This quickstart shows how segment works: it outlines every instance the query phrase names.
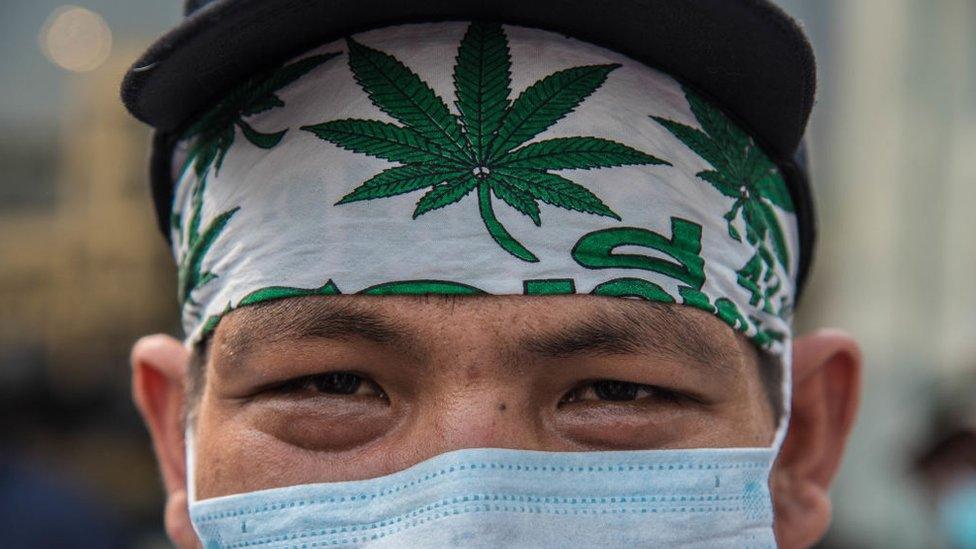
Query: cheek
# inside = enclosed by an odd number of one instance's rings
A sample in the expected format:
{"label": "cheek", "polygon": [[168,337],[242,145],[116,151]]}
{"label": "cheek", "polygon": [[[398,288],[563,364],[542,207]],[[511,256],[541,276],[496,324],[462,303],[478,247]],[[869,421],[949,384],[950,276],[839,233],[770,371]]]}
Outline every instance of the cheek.
{"label": "cheek", "polygon": [[195,434],[196,454],[195,459],[196,499],[203,499],[267,488],[278,485],[277,480],[285,480],[279,477],[295,473],[295,465],[289,455],[275,439],[240,423],[220,421],[201,409],[198,415]]}
{"label": "cheek", "polygon": [[317,406],[290,405],[284,406],[266,406],[212,405],[205,400],[198,411],[196,430],[196,476],[197,498],[201,499],[291,485],[352,479],[371,472],[375,467],[368,463],[377,456],[376,446],[396,423],[392,413],[382,411],[377,405]]}
{"label": "cheek", "polygon": [[772,412],[764,395],[759,395],[752,398],[747,398],[732,404],[727,412],[716,416],[715,420],[702,426],[702,436],[711,442],[711,447],[767,447],[772,444],[775,436],[776,426]]}
{"label": "cheek", "polygon": [[252,428],[275,438],[287,445],[315,452],[343,452],[368,444],[388,432],[395,424],[395,414],[388,405],[371,397],[361,399],[351,398],[329,399],[323,403],[314,398],[302,402],[270,403],[266,405],[259,405],[242,414],[242,420]]}
{"label": "cheek", "polygon": [[773,443],[778,426],[777,419],[782,416],[785,412],[781,410],[774,410],[769,396],[761,382],[757,380],[751,390],[750,396],[742,402],[742,411],[736,415],[742,419],[743,436],[751,436],[755,446],[769,446]]}
{"label": "cheek", "polygon": [[631,450],[754,447],[764,447],[770,445],[775,430],[771,419],[759,403],[747,402],[721,405],[711,409],[689,406],[640,406],[611,408],[599,405],[580,406],[553,414],[548,423],[548,428],[581,445],[583,449],[600,450]]}
{"label": "cheek", "polygon": [[604,403],[580,403],[555,410],[548,423],[551,429],[587,448],[597,450],[637,450],[682,447],[689,436],[694,436],[694,427],[698,419],[706,414],[705,410],[635,403],[628,405],[608,405]]}

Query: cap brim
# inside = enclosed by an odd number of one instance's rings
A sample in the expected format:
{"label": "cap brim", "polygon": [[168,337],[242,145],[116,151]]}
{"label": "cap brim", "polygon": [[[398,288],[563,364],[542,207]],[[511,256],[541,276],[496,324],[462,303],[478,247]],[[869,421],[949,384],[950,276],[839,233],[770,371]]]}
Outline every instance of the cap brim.
{"label": "cap brim", "polygon": [[363,30],[402,23],[456,20],[490,20],[558,32],[611,49],[665,72],[707,96],[748,130],[786,173],[797,210],[801,244],[798,286],[802,286],[811,258],[815,233],[813,207],[804,167],[797,162],[797,155],[814,98],[815,70],[812,49],[796,22],[767,0],[412,0],[213,0],[190,14],[184,22],[155,42],[132,67],[122,82],[122,101],[135,117],[157,129],[152,172],[154,198],[165,235],[172,195],[168,158],[175,136],[186,123],[246,77],[321,44]]}

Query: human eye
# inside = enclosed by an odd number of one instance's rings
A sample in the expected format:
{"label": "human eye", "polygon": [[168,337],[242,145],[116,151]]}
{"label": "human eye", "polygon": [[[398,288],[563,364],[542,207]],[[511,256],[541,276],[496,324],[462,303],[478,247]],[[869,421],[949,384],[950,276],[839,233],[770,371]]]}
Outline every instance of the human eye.
{"label": "human eye", "polygon": [[630,402],[648,400],[663,402],[678,402],[691,399],[691,397],[670,389],[651,385],[608,379],[602,379],[585,382],[573,388],[563,396],[558,404],[562,405],[586,402]]}
{"label": "human eye", "polygon": [[273,392],[281,394],[293,394],[305,396],[317,396],[321,395],[342,396],[376,397],[384,400],[388,399],[387,395],[377,383],[367,376],[353,372],[337,371],[300,377],[285,382],[273,388]]}
{"label": "human eye", "polygon": [[260,388],[242,403],[249,408],[248,422],[256,429],[288,445],[308,450],[337,452],[349,450],[366,444],[391,429],[397,416],[386,391],[369,375],[357,371],[336,370],[317,372],[289,378]]}

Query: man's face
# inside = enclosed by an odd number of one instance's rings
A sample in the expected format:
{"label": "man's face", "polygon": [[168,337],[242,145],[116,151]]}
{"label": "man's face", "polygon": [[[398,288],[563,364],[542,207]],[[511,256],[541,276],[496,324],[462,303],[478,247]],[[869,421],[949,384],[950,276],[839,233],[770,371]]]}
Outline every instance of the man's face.
{"label": "man's face", "polygon": [[236,310],[222,321],[211,340],[204,372],[190,372],[198,378],[197,394],[190,397],[196,435],[197,495],[200,499],[297,484],[370,478],[392,473],[436,455],[461,448],[490,447],[560,451],[769,446],[777,427],[769,387],[776,374],[765,371],[750,343],[713,316],[691,308],[587,296],[444,298],[343,296],[295,299]]}

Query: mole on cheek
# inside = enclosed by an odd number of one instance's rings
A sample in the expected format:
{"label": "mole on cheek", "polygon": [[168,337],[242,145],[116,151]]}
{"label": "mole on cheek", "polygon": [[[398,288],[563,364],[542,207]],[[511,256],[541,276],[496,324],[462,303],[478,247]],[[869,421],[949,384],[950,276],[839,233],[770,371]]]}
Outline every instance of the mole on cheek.
{"label": "mole on cheek", "polygon": [[500,402],[502,403],[499,403],[497,409],[500,411],[498,412],[503,412],[505,411],[507,407],[505,403],[504,402]]}

